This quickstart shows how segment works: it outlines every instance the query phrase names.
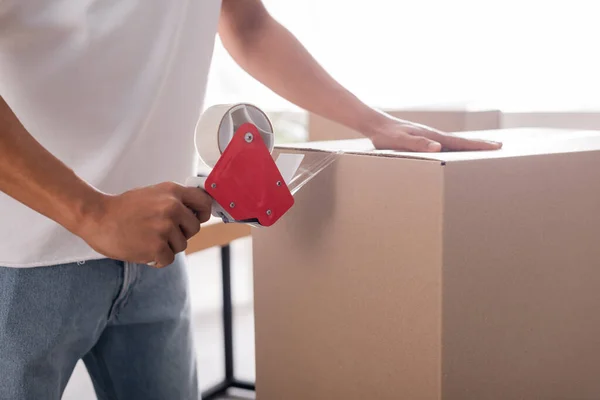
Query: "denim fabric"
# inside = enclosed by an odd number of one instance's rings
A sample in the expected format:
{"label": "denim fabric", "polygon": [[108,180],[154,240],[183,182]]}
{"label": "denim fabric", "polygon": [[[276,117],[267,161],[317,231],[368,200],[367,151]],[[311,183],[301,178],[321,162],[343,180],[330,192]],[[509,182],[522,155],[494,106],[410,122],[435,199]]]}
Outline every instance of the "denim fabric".
{"label": "denim fabric", "polygon": [[196,400],[200,398],[192,336],[185,256],[179,255],[173,265],[163,269],[156,269],[143,265],[130,264],[107,259],[39,268],[12,268],[0,267],[0,400],[59,400],[78,360],[83,359],[92,379],[98,398],[102,400]]}

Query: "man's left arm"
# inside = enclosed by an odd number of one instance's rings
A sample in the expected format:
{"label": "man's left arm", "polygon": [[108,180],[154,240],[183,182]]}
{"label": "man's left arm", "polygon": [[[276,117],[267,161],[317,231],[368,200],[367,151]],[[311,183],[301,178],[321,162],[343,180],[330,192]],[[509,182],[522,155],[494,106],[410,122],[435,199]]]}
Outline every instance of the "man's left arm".
{"label": "man's left arm", "polygon": [[295,37],[269,14],[260,0],[223,0],[219,29],[221,41],[234,60],[250,75],[282,97],[302,108],[360,132],[371,139],[376,147],[388,149],[427,152],[436,152],[444,148],[451,150],[493,150],[502,147],[499,143],[463,139],[426,126],[394,118],[365,104],[336,81],[323,69]]}

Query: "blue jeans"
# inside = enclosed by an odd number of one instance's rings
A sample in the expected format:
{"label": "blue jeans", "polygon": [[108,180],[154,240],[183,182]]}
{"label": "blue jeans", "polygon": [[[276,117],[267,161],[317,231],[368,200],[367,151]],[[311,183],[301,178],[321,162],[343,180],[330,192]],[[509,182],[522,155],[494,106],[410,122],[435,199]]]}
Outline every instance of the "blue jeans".
{"label": "blue jeans", "polygon": [[59,400],[78,360],[82,358],[92,379],[98,400],[195,400],[200,399],[190,317],[190,303],[184,255],[178,255],[173,265],[163,269],[109,260],[102,260],[48,267],[18,269],[0,267],[0,400]]}

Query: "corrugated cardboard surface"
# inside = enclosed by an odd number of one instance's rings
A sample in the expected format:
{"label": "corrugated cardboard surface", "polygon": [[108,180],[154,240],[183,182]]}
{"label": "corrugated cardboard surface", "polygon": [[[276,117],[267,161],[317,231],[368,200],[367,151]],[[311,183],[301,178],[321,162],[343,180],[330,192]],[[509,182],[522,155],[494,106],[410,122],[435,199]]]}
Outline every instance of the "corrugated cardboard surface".
{"label": "corrugated cardboard surface", "polygon": [[570,129],[583,129],[600,130],[600,111],[578,112],[568,112],[503,112],[501,118],[501,124],[502,128],[535,127],[559,128]]}
{"label": "corrugated cardboard surface", "polygon": [[[422,110],[387,110],[386,112],[394,117],[430,126],[446,132],[455,132],[496,129],[500,127],[501,116],[499,111],[495,110],[448,110],[424,109]],[[342,139],[354,139],[364,137],[362,134],[339,124],[314,114],[309,114],[308,129],[309,141],[339,140]]]}
{"label": "corrugated cardboard surface", "polygon": [[600,315],[598,308],[600,301],[600,212],[600,151],[568,154],[449,163],[445,167],[445,192],[443,290],[443,398],[452,400],[473,399],[566,399],[588,400],[600,399]]}
{"label": "corrugated cardboard surface", "polygon": [[[446,400],[497,399],[600,399],[600,384],[596,374],[600,367],[600,247],[597,242],[600,235],[600,133],[567,131],[514,130],[472,133],[489,138],[505,135],[506,148],[499,152],[422,154],[373,152],[366,141],[338,143],[350,151],[298,193],[294,209],[273,227],[254,231],[257,382],[257,395],[260,400],[442,399]],[[336,148],[335,143],[305,144],[323,151]]]}
{"label": "corrugated cardboard surface", "polygon": [[438,399],[441,381],[440,335],[441,325],[441,206],[442,192],[440,162],[431,162],[417,167],[419,161],[353,156],[345,156],[300,191],[295,206],[286,217],[273,227],[254,231],[256,357],[257,361],[257,398],[264,400],[351,399],[388,399],[391,390],[399,390],[410,399]]}

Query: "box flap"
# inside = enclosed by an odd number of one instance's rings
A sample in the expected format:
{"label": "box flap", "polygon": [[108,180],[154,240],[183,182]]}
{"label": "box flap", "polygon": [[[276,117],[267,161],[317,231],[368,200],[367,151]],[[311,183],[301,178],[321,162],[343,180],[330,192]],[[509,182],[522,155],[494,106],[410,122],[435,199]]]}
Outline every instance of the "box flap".
{"label": "box flap", "polygon": [[442,162],[449,162],[484,159],[518,157],[534,155],[592,151],[600,151],[600,131],[538,128],[517,128],[513,129],[501,129],[484,131],[462,132],[456,136],[503,142],[503,149],[496,151],[466,151],[433,153],[401,152],[386,150],[376,150],[370,140],[365,138],[361,139],[310,142],[280,145],[275,147],[282,149],[293,149],[303,151],[310,151],[341,152],[354,154],[393,157]]}

